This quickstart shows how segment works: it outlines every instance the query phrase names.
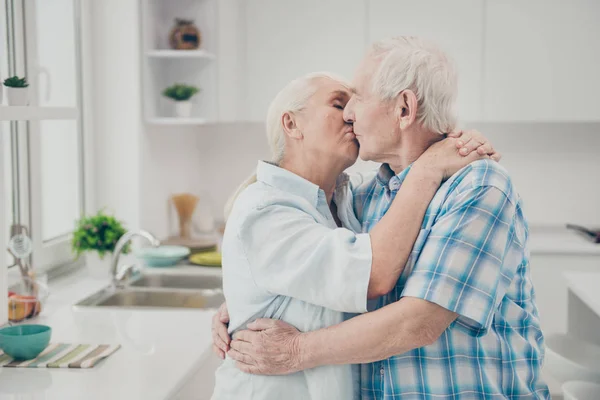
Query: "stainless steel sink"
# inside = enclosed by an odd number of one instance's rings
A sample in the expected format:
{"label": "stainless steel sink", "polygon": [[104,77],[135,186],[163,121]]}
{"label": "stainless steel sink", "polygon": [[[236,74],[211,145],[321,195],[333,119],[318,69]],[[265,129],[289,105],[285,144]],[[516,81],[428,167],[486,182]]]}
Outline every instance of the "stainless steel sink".
{"label": "stainless steel sink", "polygon": [[137,279],[130,284],[131,287],[162,288],[187,289],[222,289],[222,280],[220,276],[206,275],[144,275],[138,279]]}
{"label": "stainless steel sink", "polygon": [[195,291],[187,290],[147,290],[131,288],[120,288],[108,287],[83,300],[76,304],[76,307],[106,307],[129,308],[189,308],[200,309],[217,308],[223,303],[224,298],[221,290],[199,290]]}
{"label": "stainless steel sink", "polygon": [[140,277],[123,286],[108,286],[93,294],[76,304],[75,307],[102,307],[125,308],[186,308],[201,309],[218,308],[224,301],[222,289],[222,280],[220,276],[207,274],[197,275],[161,275],[147,274]]}

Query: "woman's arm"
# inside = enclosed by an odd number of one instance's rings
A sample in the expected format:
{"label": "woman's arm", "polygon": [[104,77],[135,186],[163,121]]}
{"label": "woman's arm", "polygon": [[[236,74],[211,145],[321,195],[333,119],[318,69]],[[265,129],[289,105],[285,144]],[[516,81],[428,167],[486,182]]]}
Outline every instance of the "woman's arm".
{"label": "woman's arm", "polygon": [[443,176],[441,170],[434,167],[415,163],[409,172],[385,216],[374,226],[370,233],[372,250],[372,262],[370,278],[368,289],[368,298],[373,299],[386,294],[392,290],[407,263],[415,241],[420,231],[426,210],[442,182]]}
{"label": "woman's arm", "polygon": [[459,148],[464,148],[459,143],[459,139],[447,138],[431,146],[413,165],[397,194],[389,209],[381,219],[370,232],[372,249],[372,263],[370,279],[368,289],[368,298],[376,298],[388,293],[393,289],[407,262],[421,227],[427,209],[442,181],[469,164],[481,158],[488,157],[487,153],[482,154],[478,151],[472,151],[484,145],[489,146],[486,142],[480,144],[477,140],[473,141],[474,149],[469,148],[466,157],[459,153]]}

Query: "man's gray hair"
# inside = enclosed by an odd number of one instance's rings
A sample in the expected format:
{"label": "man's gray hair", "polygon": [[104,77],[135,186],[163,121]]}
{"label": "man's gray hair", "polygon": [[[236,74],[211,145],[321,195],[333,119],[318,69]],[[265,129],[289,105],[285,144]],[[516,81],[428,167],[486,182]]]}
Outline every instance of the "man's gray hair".
{"label": "man's gray hair", "polygon": [[456,126],[455,106],[457,91],[457,77],[453,63],[443,51],[435,45],[416,37],[403,36],[383,40],[372,45],[370,53],[375,59],[379,61],[372,79],[372,90],[383,100],[394,100],[400,92],[409,89],[414,92],[418,100],[417,121],[426,129],[440,134],[451,132]]}

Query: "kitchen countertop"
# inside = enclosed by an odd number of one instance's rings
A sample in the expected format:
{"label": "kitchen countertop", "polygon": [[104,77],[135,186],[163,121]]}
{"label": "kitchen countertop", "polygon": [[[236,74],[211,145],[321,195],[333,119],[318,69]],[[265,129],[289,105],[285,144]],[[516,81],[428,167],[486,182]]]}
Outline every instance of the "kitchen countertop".
{"label": "kitchen countertop", "polygon": [[[202,365],[210,354],[211,340],[211,319],[215,310],[186,310],[176,309],[157,310],[89,308],[73,308],[73,304],[109,284],[108,280],[90,276],[85,268],[70,275],[50,282],[51,295],[40,316],[27,322],[45,324],[53,327],[51,342],[103,344],[120,344],[122,348],[92,369],[34,369],[0,368],[0,399],[33,399],[166,399],[174,396]],[[144,269],[148,273],[164,273],[181,274],[198,272],[220,274],[220,269],[191,266],[181,266],[173,269]]]}
{"label": "kitchen countertop", "polygon": [[572,231],[565,228],[557,227],[538,227],[534,226],[530,228],[529,244],[530,252],[534,254],[569,255],[577,255],[600,256],[600,244],[595,244],[585,239]]}
{"label": "kitchen countertop", "polygon": [[596,314],[600,317],[600,297],[598,289],[598,285],[600,281],[600,273],[592,272],[570,272],[564,274],[568,288]]}

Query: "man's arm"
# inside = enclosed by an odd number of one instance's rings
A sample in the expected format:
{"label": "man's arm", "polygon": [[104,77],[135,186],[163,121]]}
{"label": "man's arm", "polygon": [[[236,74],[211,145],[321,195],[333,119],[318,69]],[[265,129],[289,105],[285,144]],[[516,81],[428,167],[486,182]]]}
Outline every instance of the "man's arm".
{"label": "man's arm", "polygon": [[[301,334],[299,338],[300,348],[304,350],[301,354],[302,369],[329,364],[344,364],[367,363],[383,359],[434,343],[455,319],[458,315],[435,304],[424,300],[409,297],[405,297],[398,301],[373,312],[361,315],[334,326],[320,330]],[[336,344],[334,346],[323,345],[326,343]]]}
{"label": "man's arm", "polygon": [[274,375],[286,374],[323,365],[365,363],[383,359],[434,343],[449,325],[457,318],[456,314],[428,301],[406,296],[399,301],[375,311],[355,317],[340,324],[316,331],[301,333],[294,327],[282,321],[266,319],[259,319],[247,327],[254,331],[242,331],[235,335],[228,355],[238,362],[238,367],[244,372],[257,374]]}

